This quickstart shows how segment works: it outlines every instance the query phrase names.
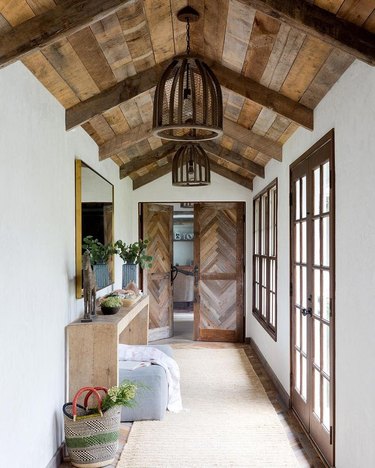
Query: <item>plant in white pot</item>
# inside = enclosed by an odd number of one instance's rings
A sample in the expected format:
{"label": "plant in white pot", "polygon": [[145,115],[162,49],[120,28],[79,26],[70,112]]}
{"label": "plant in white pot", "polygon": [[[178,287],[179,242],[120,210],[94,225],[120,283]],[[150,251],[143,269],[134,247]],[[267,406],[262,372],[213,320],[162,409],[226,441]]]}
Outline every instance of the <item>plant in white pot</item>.
{"label": "plant in white pot", "polygon": [[108,264],[109,258],[118,252],[114,245],[110,243],[105,245],[101,243],[98,239],[94,239],[92,235],[86,236],[83,240],[83,249],[90,252],[90,260],[92,265],[95,272],[97,287],[99,289],[109,286],[110,282]]}
{"label": "plant in white pot", "polygon": [[116,241],[114,245],[120,258],[125,262],[122,269],[122,287],[123,289],[131,282],[138,284],[137,277],[137,266],[139,265],[142,269],[149,268],[152,264],[153,257],[147,254],[147,247],[149,244],[149,240],[139,240],[138,242],[127,244],[120,240]]}

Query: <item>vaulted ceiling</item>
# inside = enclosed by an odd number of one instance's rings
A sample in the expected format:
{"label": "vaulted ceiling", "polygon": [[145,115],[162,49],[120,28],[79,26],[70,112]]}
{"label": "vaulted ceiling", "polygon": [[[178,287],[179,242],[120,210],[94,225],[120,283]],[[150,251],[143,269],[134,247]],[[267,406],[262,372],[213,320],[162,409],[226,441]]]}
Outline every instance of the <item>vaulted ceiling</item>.
{"label": "vaulted ceiling", "polygon": [[100,159],[112,158],[119,166],[120,177],[131,176],[135,189],[169,172],[173,155],[179,145],[164,142],[152,135],[151,128],[153,94],[157,82],[168,61],[174,56],[185,52],[185,25],[177,20],[176,11],[189,4],[201,14],[200,21],[191,25],[192,53],[200,55],[212,67],[222,86],[224,102],[224,133],[223,138],[203,144],[210,157],[213,171],[251,189],[253,177],[264,177],[264,167],[271,159],[282,160],[282,146],[299,126],[313,129],[313,110],[356,57],[372,65],[375,61],[375,5],[373,0],[140,0],[0,0],[0,67],[20,59],[66,109],[66,129],[81,125],[99,145]]}

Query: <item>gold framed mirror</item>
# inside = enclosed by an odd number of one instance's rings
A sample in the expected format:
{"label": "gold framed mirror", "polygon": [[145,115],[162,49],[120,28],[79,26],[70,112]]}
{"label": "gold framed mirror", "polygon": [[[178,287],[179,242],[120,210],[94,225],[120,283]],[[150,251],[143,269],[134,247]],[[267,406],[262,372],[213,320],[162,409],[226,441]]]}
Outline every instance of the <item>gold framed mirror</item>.
{"label": "gold framed mirror", "polygon": [[[101,243],[106,244],[114,242],[114,186],[108,181],[81,160],[75,160],[75,198],[76,202],[75,207],[76,277],[76,298],[82,298],[83,294],[82,286],[82,250],[83,240],[87,235],[92,235],[94,239],[98,239]],[[109,279],[108,284],[99,286],[97,290],[104,288],[114,283],[114,259],[112,256],[107,263],[109,272]]]}

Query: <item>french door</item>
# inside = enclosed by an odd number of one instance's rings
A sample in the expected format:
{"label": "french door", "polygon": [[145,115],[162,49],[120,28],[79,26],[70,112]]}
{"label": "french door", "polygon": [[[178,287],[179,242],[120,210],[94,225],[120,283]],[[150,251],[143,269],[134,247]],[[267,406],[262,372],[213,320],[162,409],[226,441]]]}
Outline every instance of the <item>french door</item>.
{"label": "french door", "polygon": [[292,366],[291,391],[292,406],[305,428],[330,465],[334,465],[334,396],[335,392],[334,371],[334,283],[335,276],[334,265],[334,209],[333,132],[330,132],[297,161],[291,167],[290,177],[291,189],[291,361]]}

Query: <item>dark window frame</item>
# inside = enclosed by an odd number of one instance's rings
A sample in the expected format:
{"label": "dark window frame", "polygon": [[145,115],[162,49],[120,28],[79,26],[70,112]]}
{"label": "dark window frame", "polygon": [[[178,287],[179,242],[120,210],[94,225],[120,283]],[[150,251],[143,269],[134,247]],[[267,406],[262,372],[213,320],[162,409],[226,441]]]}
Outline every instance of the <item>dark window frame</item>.
{"label": "dark window frame", "polygon": [[[277,245],[278,235],[278,179],[276,178],[264,189],[253,198],[253,278],[252,282],[253,288],[253,305],[252,309],[253,315],[272,338],[277,342],[277,279],[278,257]],[[275,188],[274,211],[273,216],[275,228],[274,233],[274,255],[270,255],[270,247],[269,243],[270,237],[270,218],[269,214],[270,206],[270,194]],[[259,203],[258,218],[258,245],[256,250],[256,237],[255,233],[256,221],[256,204]],[[270,299],[273,294],[274,298],[274,325],[271,321]],[[270,286],[271,280],[270,270],[272,261],[275,269],[273,291]],[[262,232],[261,227],[263,211],[263,205],[265,206],[264,231]],[[264,263],[266,272],[265,276],[266,288],[262,284],[263,267]],[[265,309],[263,309],[262,289],[265,289],[266,302]],[[259,309],[257,306],[256,293],[258,292]],[[264,253],[262,250],[262,244],[264,241]],[[257,264],[259,270],[256,276]],[[266,202],[262,203],[263,199]]]}

